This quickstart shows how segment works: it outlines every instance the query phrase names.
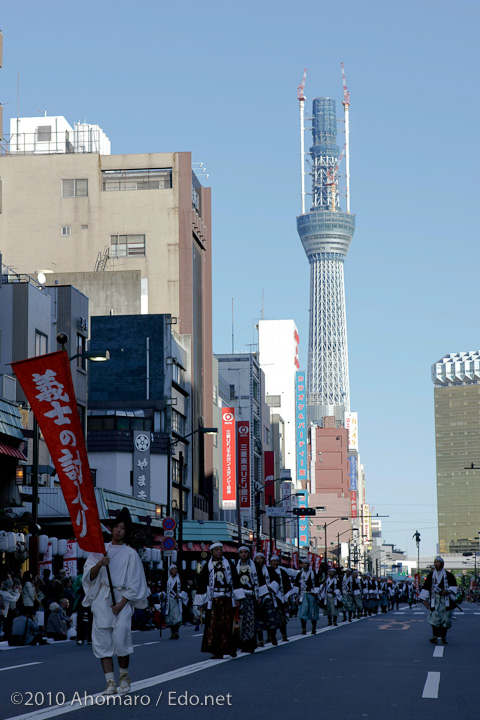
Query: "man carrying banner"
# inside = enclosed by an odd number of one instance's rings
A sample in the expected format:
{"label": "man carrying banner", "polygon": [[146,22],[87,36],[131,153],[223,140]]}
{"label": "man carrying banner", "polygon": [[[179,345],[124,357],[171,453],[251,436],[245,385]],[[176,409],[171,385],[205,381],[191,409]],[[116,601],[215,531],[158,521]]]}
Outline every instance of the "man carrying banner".
{"label": "man carrying banner", "polygon": [[[128,673],[129,656],[133,651],[131,628],[131,619],[135,608],[144,608],[147,604],[148,589],[141,561],[137,553],[128,544],[131,532],[131,517],[128,509],[124,507],[112,522],[112,540],[106,547],[106,555],[91,553],[86,561],[83,574],[83,585],[85,597],[82,603],[85,607],[91,606],[93,616],[92,639],[94,656],[100,659],[107,683],[106,695],[117,694],[113,663],[113,655],[117,655],[120,670],[119,689],[122,694],[130,691],[130,681]],[[114,601],[112,599],[107,568],[109,569],[113,587]]]}

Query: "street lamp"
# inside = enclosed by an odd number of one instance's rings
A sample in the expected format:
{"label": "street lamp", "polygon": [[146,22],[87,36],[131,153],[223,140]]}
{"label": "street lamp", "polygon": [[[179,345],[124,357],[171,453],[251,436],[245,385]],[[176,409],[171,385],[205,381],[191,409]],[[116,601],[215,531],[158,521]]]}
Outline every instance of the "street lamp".
{"label": "street lamp", "polygon": [[325,544],[325,562],[329,561],[328,560],[328,555],[327,534],[327,527],[332,524],[340,520],[343,521],[347,521],[351,518],[344,516],[340,517],[338,517],[328,523],[324,522]]}

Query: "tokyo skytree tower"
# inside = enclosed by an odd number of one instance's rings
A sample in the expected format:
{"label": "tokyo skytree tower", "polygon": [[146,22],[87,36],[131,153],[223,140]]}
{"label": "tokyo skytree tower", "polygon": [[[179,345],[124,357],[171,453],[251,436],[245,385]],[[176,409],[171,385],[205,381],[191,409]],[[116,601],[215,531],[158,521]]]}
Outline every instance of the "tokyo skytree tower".
{"label": "tokyo skytree tower", "polygon": [[[302,213],[297,219],[297,229],[310,264],[310,301],[307,394],[307,402],[310,422],[321,426],[323,417],[332,415],[343,424],[344,414],[350,407],[347,335],[344,278],[344,263],[355,228],[355,216],[349,213],[349,165],[348,126],[349,96],[344,81],[344,96],[346,143],[342,153],[337,145],[337,122],[335,100],[323,97],[314,99],[312,123],[313,145],[310,149],[312,172],[312,205],[310,211],[305,212],[303,141],[303,110],[305,98],[303,94],[304,82],[299,88],[302,146]],[[338,183],[339,165],[345,152],[347,163],[347,212],[341,210]]]}

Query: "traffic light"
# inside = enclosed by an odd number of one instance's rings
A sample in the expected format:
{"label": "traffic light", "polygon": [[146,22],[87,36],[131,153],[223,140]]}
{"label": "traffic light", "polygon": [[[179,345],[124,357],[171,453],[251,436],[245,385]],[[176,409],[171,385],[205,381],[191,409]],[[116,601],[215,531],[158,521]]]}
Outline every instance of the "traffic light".
{"label": "traffic light", "polygon": [[305,508],[307,507],[301,508],[293,508],[291,512],[295,515],[302,516],[315,516],[316,514],[316,509],[314,508]]}

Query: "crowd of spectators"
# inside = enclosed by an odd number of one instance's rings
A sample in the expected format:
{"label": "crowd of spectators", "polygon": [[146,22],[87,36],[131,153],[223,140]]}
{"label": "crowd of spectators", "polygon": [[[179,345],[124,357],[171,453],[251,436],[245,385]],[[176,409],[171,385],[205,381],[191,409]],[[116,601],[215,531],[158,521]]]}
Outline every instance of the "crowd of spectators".
{"label": "crowd of spectators", "polygon": [[65,570],[60,570],[56,575],[52,575],[50,569],[44,569],[41,576],[32,577],[30,572],[26,570],[21,579],[7,575],[0,581],[0,641],[7,641],[10,645],[45,644],[61,640],[74,639],[80,644],[91,641],[91,611],[81,605],[83,599],[82,576],[78,575],[75,579],[68,577]]}
{"label": "crowd of spectators", "polygon": [[[90,609],[82,606],[84,595],[81,573],[75,578],[68,577],[63,569],[53,576],[49,569],[44,569],[41,574],[35,577],[27,570],[21,578],[4,575],[0,582],[0,642],[7,642],[12,645],[23,645],[44,644],[67,639],[75,640],[78,645],[91,642],[92,615]],[[132,619],[133,629],[141,630],[160,629],[165,628],[164,605],[165,596],[162,580],[156,579],[149,582],[150,592],[147,609],[136,610]],[[193,580],[189,580],[182,588],[188,597],[183,608],[183,624],[199,626],[200,621],[199,610],[194,606],[195,584]]]}

